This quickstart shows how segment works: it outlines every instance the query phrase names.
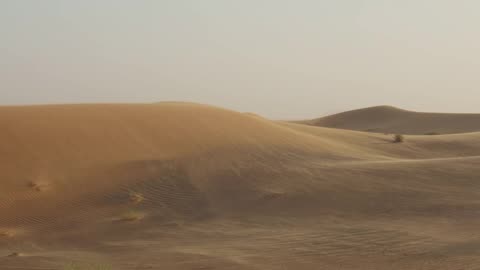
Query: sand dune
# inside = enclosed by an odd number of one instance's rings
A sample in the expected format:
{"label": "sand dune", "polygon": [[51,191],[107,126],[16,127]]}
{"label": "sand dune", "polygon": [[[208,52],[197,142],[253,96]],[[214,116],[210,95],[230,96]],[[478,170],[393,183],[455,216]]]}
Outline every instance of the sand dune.
{"label": "sand dune", "polygon": [[445,134],[462,133],[480,131],[480,114],[427,113],[408,111],[388,106],[379,106],[349,111],[311,120],[300,122],[303,123],[318,126],[371,132],[384,133],[417,134],[415,135],[430,134]]}
{"label": "sand dune", "polygon": [[[432,136],[409,135],[403,143],[393,143],[390,135],[371,133],[272,121],[256,116],[203,105],[184,103],[159,103],[155,104],[115,104],[0,107],[0,252],[0,269],[66,269],[72,263],[78,266],[84,264],[109,265],[114,269],[476,269],[480,263],[480,235],[478,231],[480,208],[480,132]],[[455,115],[465,120],[461,123],[445,122],[446,115],[419,114],[388,108],[366,109],[367,114],[353,112],[359,128],[402,128],[403,133],[422,134],[425,130],[443,133],[456,133],[475,130],[475,115]],[[398,121],[392,126],[386,125],[390,118],[374,119],[370,127],[367,116],[371,110],[387,111]],[[350,112],[340,117],[346,122],[329,119],[321,123],[353,123]],[[403,115],[419,115],[420,122],[403,122]]]}

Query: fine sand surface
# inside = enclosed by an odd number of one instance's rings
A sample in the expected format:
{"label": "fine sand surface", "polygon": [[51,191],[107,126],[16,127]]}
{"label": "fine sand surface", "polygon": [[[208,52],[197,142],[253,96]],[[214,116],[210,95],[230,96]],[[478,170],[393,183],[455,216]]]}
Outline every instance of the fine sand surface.
{"label": "fine sand surface", "polygon": [[463,133],[479,128],[478,116],[466,115],[418,114],[385,107],[376,108],[407,116],[409,120],[379,120],[375,114],[366,115],[346,113],[343,124],[335,127],[366,130],[374,127],[383,132],[422,134],[428,132],[463,134],[437,135],[408,135],[403,143],[393,143],[391,135],[336,129],[268,120],[253,114],[240,113],[208,106],[186,103],[160,103],[156,104],[122,104],[23,106],[0,107],[0,270],[17,269],[256,269],[260,270],[345,269],[353,270],[416,269],[480,269],[480,133]]}
{"label": "fine sand surface", "polygon": [[317,126],[380,133],[393,133],[417,135],[431,135],[476,132],[480,131],[480,114],[433,113],[417,112],[409,111],[389,106],[379,106],[349,111],[345,112],[307,121],[298,121],[302,123]]}

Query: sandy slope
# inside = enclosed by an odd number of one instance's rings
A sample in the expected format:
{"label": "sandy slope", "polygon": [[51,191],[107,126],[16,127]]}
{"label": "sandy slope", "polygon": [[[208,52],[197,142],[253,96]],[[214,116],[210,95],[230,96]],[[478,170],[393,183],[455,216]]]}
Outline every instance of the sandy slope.
{"label": "sandy slope", "polygon": [[317,126],[372,132],[383,133],[417,134],[417,135],[428,134],[445,134],[460,133],[480,131],[480,114],[464,114],[442,113],[428,113],[408,111],[388,106],[373,107],[349,111],[320,118],[301,122],[312,125]]}
{"label": "sandy slope", "polygon": [[202,105],[183,103],[160,103],[156,104],[115,104],[0,107],[0,249],[0,269],[64,269],[68,263],[108,263],[115,269],[476,269],[480,263],[480,235],[478,231],[480,208],[480,133],[428,136],[407,136],[405,143],[393,144],[389,135],[342,130],[266,120],[260,117]]}

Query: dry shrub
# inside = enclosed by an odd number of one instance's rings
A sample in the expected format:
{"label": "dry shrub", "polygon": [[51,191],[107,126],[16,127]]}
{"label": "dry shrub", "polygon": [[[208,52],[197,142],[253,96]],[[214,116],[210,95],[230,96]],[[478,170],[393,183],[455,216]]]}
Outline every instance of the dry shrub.
{"label": "dry shrub", "polygon": [[404,136],[400,134],[398,134],[394,135],[394,137],[393,142],[396,143],[403,143],[405,140]]}

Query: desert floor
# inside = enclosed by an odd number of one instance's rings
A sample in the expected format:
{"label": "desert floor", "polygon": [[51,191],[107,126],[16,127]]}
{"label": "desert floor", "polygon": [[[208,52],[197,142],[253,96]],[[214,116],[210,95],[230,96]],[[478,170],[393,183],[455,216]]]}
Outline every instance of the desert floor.
{"label": "desert floor", "polygon": [[[480,269],[480,132],[480,117],[476,115],[427,114],[408,112],[389,107],[376,107],[310,121],[288,122],[268,120],[250,113],[240,113],[208,106],[188,103],[160,103],[156,104],[106,104],[86,105],[0,106],[0,269],[173,269],[279,269],[347,269],[351,270],[394,269]],[[392,143],[395,133],[404,134],[404,142]]]}

